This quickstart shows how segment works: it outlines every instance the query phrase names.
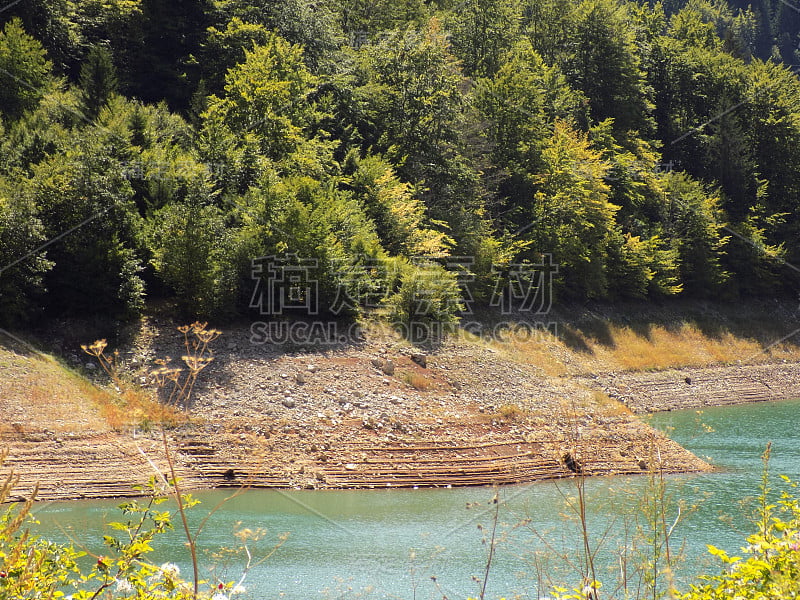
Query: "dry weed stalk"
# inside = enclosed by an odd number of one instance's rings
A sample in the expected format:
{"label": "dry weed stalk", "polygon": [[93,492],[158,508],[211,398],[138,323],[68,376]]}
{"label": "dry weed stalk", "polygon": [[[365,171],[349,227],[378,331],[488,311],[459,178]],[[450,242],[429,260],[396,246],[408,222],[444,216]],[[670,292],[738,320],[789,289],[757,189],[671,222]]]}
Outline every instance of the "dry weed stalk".
{"label": "dry weed stalk", "polygon": [[101,367],[113,382],[119,391],[122,387],[122,381],[118,367],[117,362],[120,352],[116,351],[110,356],[105,354],[105,350],[107,346],[107,339],[96,340],[92,345],[81,345],[81,349],[86,353],[96,358]]}
{"label": "dry weed stalk", "polygon": [[198,376],[213,360],[210,344],[222,334],[219,330],[207,328],[207,323],[195,322],[176,328],[183,334],[185,353],[181,358],[186,368],[174,368],[169,366],[170,357],[156,360],[157,367],[148,373],[150,382],[159,390],[169,390],[163,405],[156,406],[150,395],[133,384],[120,368],[118,350],[110,354],[106,353],[107,343],[105,339],[97,340],[92,345],[81,345],[83,351],[96,359],[103,370],[108,376],[127,407],[132,409],[131,414],[143,413],[148,421],[155,415],[158,421],[177,421],[177,414],[171,414],[168,407],[187,408]]}
{"label": "dry weed stalk", "polygon": [[160,389],[166,389],[172,382],[172,387],[166,400],[166,404],[188,407],[190,397],[198,376],[213,360],[210,344],[221,335],[221,331],[207,328],[207,323],[195,322],[190,325],[181,326],[176,329],[184,335],[184,346],[187,352],[181,358],[188,370],[184,373],[184,369],[169,367],[170,357],[155,361],[160,367],[150,372],[151,381]]}

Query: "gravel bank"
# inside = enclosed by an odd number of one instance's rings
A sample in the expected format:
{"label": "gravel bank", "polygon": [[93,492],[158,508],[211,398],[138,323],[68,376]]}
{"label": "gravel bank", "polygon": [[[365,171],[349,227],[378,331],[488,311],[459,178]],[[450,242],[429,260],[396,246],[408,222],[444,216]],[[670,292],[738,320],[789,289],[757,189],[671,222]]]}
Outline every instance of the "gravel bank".
{"label": "gravel bank", "polygon": [[708,368],[690,368],[672,369],[656,372],[631,372],[607,373],[584,379],[587,386],[592,386],[623,403],[636,413],[641,413],[769,401],[796,399],[800,398],[800,365],[791,363],[760,365],[742,365]]}
{"label": "gravel bank", "polygon": [[[673,369],[664,371],[600,373],[592,376],[546,375],[542,369],[480,342],[451,339],[436,349],[421,350],[378,328],[347,344],[291,346],[255,343],[249,326],[229,327],[213,345],[215,358],[201,375],[188,408],[192,423],[167,432],[178,473],[187,488],[238,487],[322,488],[448,486],[515,483],[570,476],[639,473],[656,466],[652,457],[660,455],[665,472],[704,471],[711,467],[639,420],[635,413],[800,397],[800,367],[790,364]],[[3,444],[11,450],[8,463],[21,477],[17,492],[24,496],[38,480],[41,499],[119,496],[137,493],[133,486],[167,465],[159,433],[111,431],[91,406],[53,403],[51,391],[36,389],[32,378],[16,368],[0,378],[0,407],[10,419],[0,430]],[[174,323],[150,318],[119,349],[121,363],[136,377],[143,378],[158,358],[186,354]],[[67,359],[91,374],[87,356],[65,352]]]}

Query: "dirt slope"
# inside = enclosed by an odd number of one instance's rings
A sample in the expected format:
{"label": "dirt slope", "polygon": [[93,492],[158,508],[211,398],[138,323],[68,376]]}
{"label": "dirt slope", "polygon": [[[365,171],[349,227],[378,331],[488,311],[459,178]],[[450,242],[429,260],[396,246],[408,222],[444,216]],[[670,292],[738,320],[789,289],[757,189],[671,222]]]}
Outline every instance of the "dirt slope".
{"label": "dirt slope", "polygon": [[[378,337],[362,343],[312,350],[250,344],[248,328],[230,328],[219,342],[214,362],[203,375],[189,410],[192,422],[167,431],[168,445],[185,488],[238,486],[323,488],[328,487],[447,486],[511,483],[572,476],[578,471],[591,475],[643,472],[654,465],[651,459],[659,451],[667,472],[701,471],[710,467],[677,445],[640,422],[622,404],[572,378],[547,376],[533,365],[511,361],[490,346],[455,340],[425,355],[394,337]],[[41,499],[135,495],[134,487],[156,473],[168,473],[161,433],[136,427],[111,428],[101,410],[108,397],[54,360],[16,345],[0,347],[0,441],[11,450],[4,470],[13,469],[21,478],[16,494],[27,495],[38,481]],[[131,370],[149,365],[156,356],[180,356],[181,347],[172,325],[146,322],[120,354]],[[80,366],[89,371],[86,356]]]}

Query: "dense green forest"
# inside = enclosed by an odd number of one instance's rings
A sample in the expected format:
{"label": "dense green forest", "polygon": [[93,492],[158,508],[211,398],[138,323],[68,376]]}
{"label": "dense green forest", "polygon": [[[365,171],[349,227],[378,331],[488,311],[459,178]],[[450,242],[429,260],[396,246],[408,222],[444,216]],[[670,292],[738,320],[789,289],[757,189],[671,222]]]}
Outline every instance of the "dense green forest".
{"label": "dense green forest", "polygon": [[667,0],[663,3],[603,0],[25,0],[0,8],[0,326],[20,326],[39,317],[102,313],[128,319],[142,311],[146,299],[167,299],[187,314],[230,318],[253,311],[258,258],[275,256],[290,266],[312,265],[322,308],[341,315],[384,303],[400,317],[415,311],[435,320],[450,321],[470,301],[489,304],[501,278],[523,265],[555,264],[554,293],[557,300],[689,297],[738,298],[795,294],[800,262],[800,83],[792,68],[799,60],[800,5],[780,1]]}

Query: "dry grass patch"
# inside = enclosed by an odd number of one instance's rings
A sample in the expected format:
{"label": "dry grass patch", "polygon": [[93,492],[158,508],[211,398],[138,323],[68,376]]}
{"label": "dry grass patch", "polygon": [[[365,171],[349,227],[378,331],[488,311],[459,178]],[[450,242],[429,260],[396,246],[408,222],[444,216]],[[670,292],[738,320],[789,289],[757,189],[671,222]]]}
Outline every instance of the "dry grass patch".
{"label": "dry grass patch", "polygon": [[505,359],[537,367],[547,376],[559,377],[570,373],[577,374],[614,370],[644,371],[683,367],[696,367],[735,363],[754,364],[783,360],[800,361],[800,347],[790,339],[778,343],[781,333],[773,333],[756,323],[746,333],[710,328],[708,333],[696,323],[684,322],[677,325],[649,324],[638,326],[619,325],[604,320],[582,326],[561,323],[558,337],[545,331],[521,335],[512,329],[486,343]]}
{"label": "dry grass patch", "polygon": [[515,404],[508,404],[501,406],[497,412],[497,416],[503,419],[510,421],[515,421],[522,418],[527,414],[526,411],[521,408]]}
{"label": "dry grass patch", "polygon": [[567,374],[567,367],[559,358],[559,354],[563,354],[565,350],[564,344],[555,336],[548,331],[531,330],[527,328],[511,326],[499,331],[496,337],[489,339],[485,339],[468,332],[462,332],[462,339],[467,342],[486,346],[499,353],[504,359],[536,367],[542,371],[544,375],[556,377]]}
{"label": "dry grass patch", "polygon": [[155,426],[173,427],[189,421],[188,414],[172,406],[162,404],[154,398],[154,394],[146,390],[132,388],[123,390],[118,394],[105,393],[95,396],[94,400],[106,421],[112,429],[119,431],[132,426],[147,430]]}
{"label": "dry grass patch", "polygon": [[506,342],[494,343],[495,347],[503,352],[504,356],[512,360],[537,367],[547,376],[557,377],[565,375],[568,371],[566,365],[557,358],[555,350],[559,343],[554,337],[546,334],[552,338],[548,340],[521,340],[513,338]]}
{"label": "dry grass patch", "polygon": [[751,337],[739,337],[727,331],[714,336],[707,335],[697,325],[683,322],[679,327],[668,329],[660,325],[649,326],[645,334],[629,327],[610,325],[609,331],[612,344],[602,343],[590,337],[585,340],[596,360],[609,369],[640,370],[662,369],[686,366],[701,366],[737,362],[755,363],[777,358],[800,358],[800,349],[793,345],[777,346],[765,352],[761,342]]}
{"label": "dry grass patch", "polygon": [[26,429],[50,429],[59,431],[97,429],[107,429],[106,425],[95,404],[86,396],[100,392],[48,355],[30,352],[22,355],[2,347],[3,365],[0,375],[0,408],[6,423],[18,423]]}
{"label": "dry grass patch", "polygon": [[161,405],[148,390],[125,386],[119,391],[98,386],[45,353],[29,353],[21,355],[0,346],[0,408],[6,423],[18,423],[25,429],[48,429],[57,431],[120,430],[135,425],[140,427],[157,424],[174,425],[187,420],[186,414],[172,407]]}
{"label": "dry grass patch", "polygon": [[434,386],[434,382],[423,374],[411,372],[406,372],[401,375],[401,380],[408,385],[418,391],[429,391]]}
{"label": "dry grass patch", "polygon": [[618,400],[613,399],[603,392],[598,390],[592,390],[592,400],[595,410],[598,411],[605,416],[622,416],[633,415],[633,412],[623,403]]}

